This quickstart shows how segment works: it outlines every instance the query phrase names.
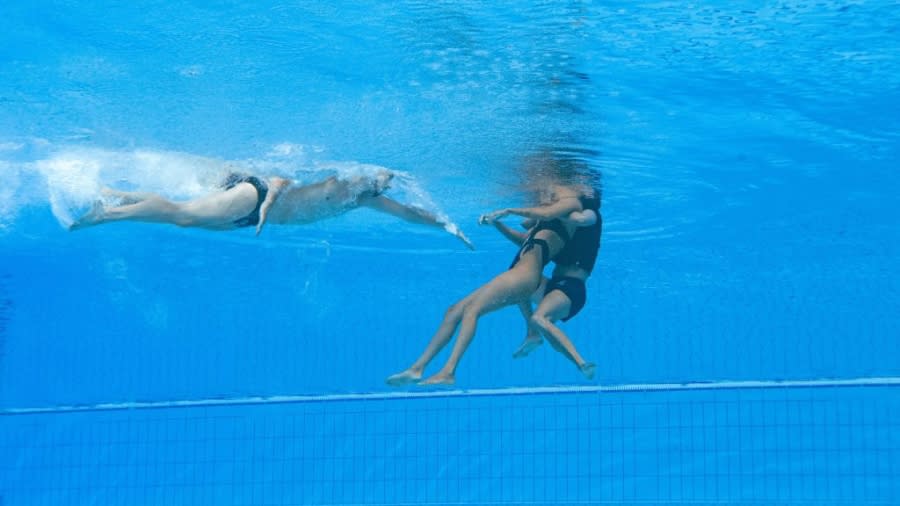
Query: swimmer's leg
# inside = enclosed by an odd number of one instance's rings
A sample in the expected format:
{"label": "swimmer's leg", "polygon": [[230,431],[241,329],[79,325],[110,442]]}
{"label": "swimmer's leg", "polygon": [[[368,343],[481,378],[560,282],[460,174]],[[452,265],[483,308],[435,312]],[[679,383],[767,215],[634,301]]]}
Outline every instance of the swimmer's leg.
{"label": "swimmer's leg", "polygon": [[518,305],[521,312],[526,321],[527,331],[525,338],[518,348],[513,354],[513,358],[522,358],[526,356],[543,343],[539,329],[532,323],[531,319],[533,314],[533,310],[530,302],[523,302]]}
{"label": "swimmer's leg", "polygon": [[587,362],[578,367],[579,369],[585,377],[587,379],[593,379],[596,371],[597,365],[592,362]]}
{"label": "swimmer's leg", "polygon": [[584,375],[590,380],[593,376],[596,368],[595,364],[586,361],[579,353],[567,335],[554,323],[569,313],[571,302],[567,296],[560,290],[553,290],[546,295],[532,317],[532,322],[551,343],[554,348],[575,364]]}
{"label": "swimmer's leg", "polygon": [[133,204],[159,196],[157,194],[146,192],[133,192],[117,190],[109,187],[105,187],[101,189],[101,193],[106,197],[110,197],[118,200],[118,205],[126,205]]}
{"label": "swimmer's leg", "polygon": [[88,213],[74,223],[69,229],[73,230],[114,221],[135,221],[174,224],[183,227],[194,227],[216,229],[228,228],[233,221],[251,212],[258,201],[256,189],[248,183],[241,183],[233,188],[189,201],[175,202],[153,193],[141,194],[142,199],[135,203],[106,208],[102,206],[96,206]]}
{"label": "swimmer's leg", "polygon": [[386,377],[385,383],[391,386],[401,386],[420,382],[422,374],[422,369],[414,370],[413,367]]}
{"label": "swimmer's leg", "polygon": [[533,302],[539,304],[544,296],[546,286],[549,281],[547,278],[542,276],[540,285],[531,296],[531,301],[525,301],[519,304],[520,310],[526,322],[527,330],[525,338],[518,348],[513,354],[513,358],[522,358],[530,354],[534,349],[544,343],[540,333],[540,329],[532,322],[532,318],[533,312],[531,302]]}
{"label": "swimmer's leg", "polygon": [[421,355],[408,369],[392,375],[386,379],[386,383],[393,386],[399,386],[418,382],[421,378],[425,367],[446,345],[450,341],[460,322],[464,309],[475,297],[476,291],[454,304],[447,310],[440,326]]}
{"label": "swimmer's leg", "polygon": [[502,273],[478,290],[471,301],[464,307],[459,326],[459,333],[450,356],[445,364],[438,373],[419,383],[423,385],[449,385],[455,383],[455,372],[459,362],[473,338],[477,328],[477,321],[483,315],[504,307],[527,299],[538,281],[534,275],[521,269],[512,269]]}
{"label": "swimmer's leg", "polygon": [[98,200],[93,202],[91,209],[89,211],[73,222],[68,226],[68,230],[72,231],[88,227],[94,225],[102,223],[105,212],[105,208],[102,201]]}
{"label": "swimmer's leg", "polygon": [[86,214],[77,220],[70,226],[70,230],[75,230],[114,221],[121,221],[125,220],[159,222],[178,223],[183,221],[182,208],[178,203],[172,202],[158,195],[150,194],[144,199],[136,203],[106,208],[99,202],[95,203],[94,207]]}

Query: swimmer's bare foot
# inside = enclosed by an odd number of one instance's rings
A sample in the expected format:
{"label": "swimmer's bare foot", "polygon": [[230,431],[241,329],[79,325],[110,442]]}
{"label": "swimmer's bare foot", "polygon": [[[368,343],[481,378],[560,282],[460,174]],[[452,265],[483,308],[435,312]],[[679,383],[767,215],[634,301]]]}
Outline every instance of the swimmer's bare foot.
{"label": "swimmer's bare foot", "polygon": [[426,379],[419,382],[418,385],[453,385],[455,382],[455,378],[453,374],[440,372]]}
{"label": "swimmer's bare foot", "polygon": [[512,354],[513,358],[521,358],[525,357],[531,353],[534,349],[543,344],[542,338],[536,337],[526,336],[525,340],[521,344],[519,348]]}
{"label": "swimmer's bare foot", "polygon": [[591,362],[585,362],[580,365],[579,368],[582,373],[586,379],[593,379],[596,371],[597,365]]}
{"label": "swimmer's bare foot", "polygon": [[84,228],[101,223],[102,223],[105,214],[105,210],[102,201],[96,200],[89,211],[69,225],[68,230],[72,231]]}
{"label": "swimmer's bare foot", "polygon": [[109,187],[101,187],[101,193],[105,199],[114,199],[118,201],[114,204],[117,206],[121,206],[139,203],[154,197],[157,195],[145,192],[133,192],[117,190]]}
{"label": "swimmer's bare foot", "polygon": [[385,380],[388,385],[395,386],[401,386],[416,383],[418,383],[422,376],[422,371],[411,368],[390,376]]}
{"label": "swimmer's bare foot", "polygon": [[126,205],[136,203],[140,201],[140,199],[131,197],[129,192],[126,192],[107,187],[103,187],[100,191],[104,199],[111,200],[119,200],[118,205]]}

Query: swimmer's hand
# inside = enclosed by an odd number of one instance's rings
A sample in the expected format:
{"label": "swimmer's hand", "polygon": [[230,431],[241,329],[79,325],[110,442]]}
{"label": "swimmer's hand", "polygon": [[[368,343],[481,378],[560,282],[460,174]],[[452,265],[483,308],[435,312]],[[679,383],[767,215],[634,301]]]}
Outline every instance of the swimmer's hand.
{"label": "swimmer's hand", "polygon": [[256,226],[255,233],[256,236],[259,236],[262,230],[266,217],[267,213],[267,209],[265,210],[261,207],[260,211],[259,220]]}
{"label": "swimmer's hand", "polygon": [[502,209],[495,211],[480,216],[478,222],[482,225],[489,224],[493,224],[497,220],[510,214],[510,209]]}
{"label": "swimmer's hand", "polygon": [[259,214],[259,221],[256,227],[256,236],[259,236],[266,221],[269,210],[283,189],[290,184],[290,180],[277,177],[274,177],[269,180],[269,190],[263,203],[261,204]]}
{"label": "swimmer's hand", "polygon": [[259,220],[256,226],[255,236],[259,236],[266,221],[269,209],[274,199],[270,200],[268,194],[266,199],[263,203],[260,208],[259,215]]}
{"label": "swimmer's hand", "polygon": [[465,234],[460,231],[455,235],[469,248],[469,249],[474,251],[475,249],[474,245],[470,240],[469,238],[465,236]]}
{"label": "swimmer's hand", "polygon": [[475,250],[473,243],[469,239],[455,224],[451,223],[447,223],[443,225],[445,230],[461,240],[470,250]]}

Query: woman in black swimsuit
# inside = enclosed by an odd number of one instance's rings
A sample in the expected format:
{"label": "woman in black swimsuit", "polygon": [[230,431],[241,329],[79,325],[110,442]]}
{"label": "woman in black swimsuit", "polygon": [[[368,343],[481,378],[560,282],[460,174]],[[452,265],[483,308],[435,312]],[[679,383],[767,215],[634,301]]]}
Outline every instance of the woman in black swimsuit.
{"label": "woman in black swimsuit", "polygon": [[[579,192],[571,186],[555,184],[550,186],[550,201],[545,205],[529,208],[506,209],[482,216],[480,223],[492,223],[501,217],[512,214],[535,220],[535,225],[522,243],[510,268],[450,307],[447,311],[439,328],[422,354],[408,369],[387,378],[386,382],[391,385],[400,385],[412,383],[427,384],[452,384],[455,380],[455,373],[458,363],[474,336],[478,319],[482,316],[495,310],[527,300],[541,283],[543,269],[564,247],[573,233],[575,225],[563,222],[560,218],[582,210]],[[450,357],[440,371],[427,379],[421,380],[425,367],[450,341],[458,327],[459,332]]]}
{"label": "woman in black swimsuit", "polygon": [[[572,361],[587,378],[591,379],[595,373],[596,365],[583,359],[569,338],[557,324],[558,320],[567,321],[576,315],[583,307],[586,301],[585,282],[592,272],[598,253],[602,228],[602,217],[599,211],[600,204],[599,191],[593,189],[593,195],[589,194],[581,198],[583,211],[573,216],[578,225],[571,239],[554,259],[555,267],[551,278],[542,289],[537,309],[532,312],[531,301],[525,301],[519,305],[528,323],[528,332],[525,339],[513,355],[514,359],[524,357],[543,342],[542,333],[555,349]],[[497,227],[505,236],[518,243],[524,235],[498,223]]]}

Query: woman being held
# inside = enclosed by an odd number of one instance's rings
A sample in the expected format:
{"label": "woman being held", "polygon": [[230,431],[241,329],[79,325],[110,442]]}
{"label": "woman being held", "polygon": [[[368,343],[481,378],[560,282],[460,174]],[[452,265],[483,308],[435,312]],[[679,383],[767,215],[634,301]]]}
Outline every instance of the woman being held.
{"label": "woman being held", "polygon": [[[577,225],[561,218],[582,210],[581,197],[581,187],[556,183],[545,186],[542,206],[504,209],[482,216],[479,221],[483,224],[493,223],[502,216],[515,215],[534,220],[534,225],[523,239],[510,268],[453,305],[447,310],[440,326],[421,355],[409,368],[387,378],[386,382],[391,385],[418,383],[422,385],[441,384],[448,385],[454,383],[456,370],[459,362],[475,335],[478,319],[482,316],[498,309],[526,301],[541,283],[543,268],[565,247]],[[426,366],[450,341],[458,328],[458,335],[450,356],[440,371],[426,379],[421,379]]]}

